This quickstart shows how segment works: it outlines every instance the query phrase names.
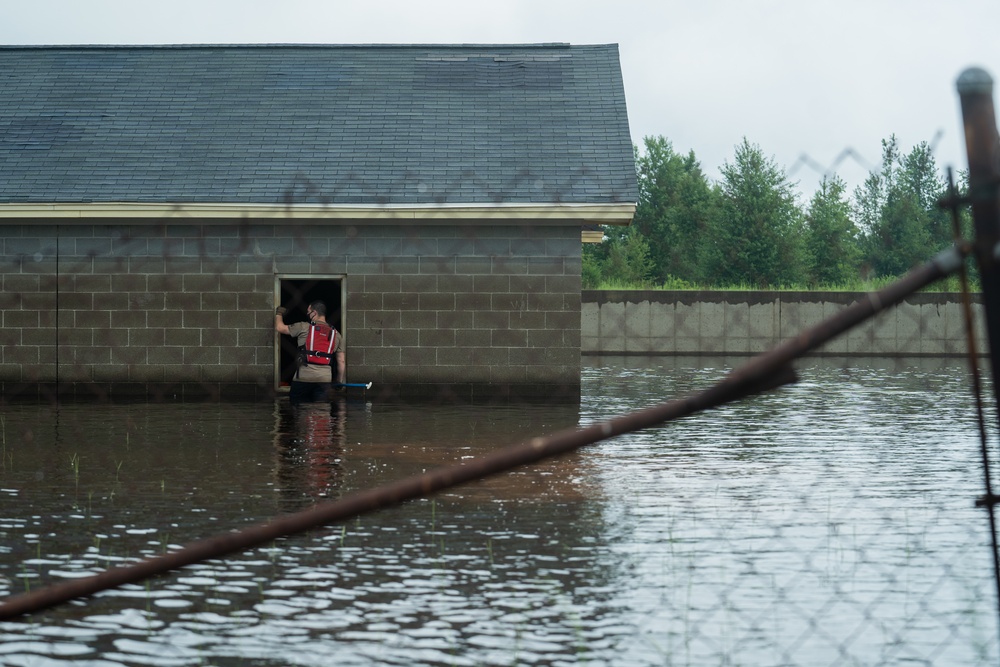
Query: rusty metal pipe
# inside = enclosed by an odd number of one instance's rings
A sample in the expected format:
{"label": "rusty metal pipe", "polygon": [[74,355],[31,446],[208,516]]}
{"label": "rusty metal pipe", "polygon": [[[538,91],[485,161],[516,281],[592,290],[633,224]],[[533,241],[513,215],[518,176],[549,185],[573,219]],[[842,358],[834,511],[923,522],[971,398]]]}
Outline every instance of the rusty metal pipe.
{"label": "rusty metal pipe", "polygon": [[0,606],[0,621],[46,609],[65,602],[129,583],[133,583],[195,563],[243,551],[275,540],[432,494],[445,489],[559,455],[614,436],[636,431],[721,405],[795,381],[791,363],[794,359],[814,350],[857,324],[903,300],[908,295],[955,271],[962,263],[963,251],[953,248],[939,254],[934,260],[917,268],[895,283],[880,290],[771,350],[752,359],[709,388],[683,399],[677,399],[581,429],[566,429],[546,437],[538,437],[463,463],[447,466],[348,496],[238,531],[218,535],[188,544],[177,551],[130,564],[116,567],[95,575],[53,584],[35,591],[8,598]]}
{"label": "rusty metal pipe", "polygon": [[971,204],[976,240],[975,258],[979,267],[982,287],[987,334],[991,350],[995,352],[990,359],[991,371],[995,381],[1000,377],[1000,343],[1000,264],[994,251],[1000,238],[1000,139],[997,130],[993,99],[993,81],[988,73],[978,68],[970,68],[961,73],[956,85],[960,96],[969,169],[969,200]]}
{"label": "rusty metal pipe", "polygon": [[[1000,139],[997,128],[993,99],[993,79],[987,72],[979,68],[969,68],[959,76],[956,86],[960,97],[967,155],[969,164],[969,198],[971,203],[976,241],[975,257],[979,267],[990,356],[990,366],[994,382],[994,396],[1000,400],[1000,299],[1000,268],[995,247],[1000,237]],[[992,490],[990,464],[984,430],[981,435],[981,449],[986,491],[984,499],[988,514],[992,547],[992,556],[999,615],[1000,611],[1000,539],[998,535],[995,502]]]}

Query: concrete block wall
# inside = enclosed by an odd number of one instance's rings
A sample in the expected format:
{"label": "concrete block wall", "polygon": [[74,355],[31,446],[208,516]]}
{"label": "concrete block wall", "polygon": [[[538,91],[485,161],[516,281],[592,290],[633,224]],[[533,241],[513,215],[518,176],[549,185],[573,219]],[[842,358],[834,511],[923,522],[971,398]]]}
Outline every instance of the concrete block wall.
{"label": "concrete block wall", "polygon": [[472,383],[481,387],[513,385],[529,391],[531,387],[569,387],[579,392],[580,354],[580,247],[578,227],[526,226],[441,226],[409,230],[400,226],[380,229],[381,243],[390,243],[392,254],[348,275],[350,373],[356,377],[381,383],[412,386]]}
{"label": "concrete block wall", "polygon": [[[857,293],[828,292],[599,291],[584,291],[582,295],[581,346],[583,354],[752,355],[765,351],[842,310],[865,295]],[[856,327],[818,350],[818,355],[894,356],[956,356],[965,354],[967,348],[960,294],[922,293],[913,295],[897,306]],[[980,295],[974,295],[973,311],[978,328],[976,335],[982,353],[985,336]]]}
{"label": "concrete block wall", "polygon": [[349,378],[393,385],[464,387],[472,391],[504,383],[514,391],[557,387],[579,392],[580,344],[580,228],[531,225],[300,224],[268,221],[218,224],[210,221],[171,220],[114,224],[30,222],[0,225],[0,265],[2,326],[0,330],[0,393],[6,396],[35,391],[92,394],[268,395],[273,391],[275,356],[273,325],[277,275],[341,275],[345,283],[344,324]]}

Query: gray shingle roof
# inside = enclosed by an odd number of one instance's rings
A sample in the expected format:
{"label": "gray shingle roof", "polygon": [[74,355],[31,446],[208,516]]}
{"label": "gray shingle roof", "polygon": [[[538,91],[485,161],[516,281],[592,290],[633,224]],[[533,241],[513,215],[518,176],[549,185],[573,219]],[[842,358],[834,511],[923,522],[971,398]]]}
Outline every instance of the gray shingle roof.
{"label": "gray shingle roof", "polygon": [[132,202],[402,204],[465,203],[613,203],[638,201],[635,171],[617,45],[495,45],[316,46],[312,45],[201,46],[0,47],[0,203]]}

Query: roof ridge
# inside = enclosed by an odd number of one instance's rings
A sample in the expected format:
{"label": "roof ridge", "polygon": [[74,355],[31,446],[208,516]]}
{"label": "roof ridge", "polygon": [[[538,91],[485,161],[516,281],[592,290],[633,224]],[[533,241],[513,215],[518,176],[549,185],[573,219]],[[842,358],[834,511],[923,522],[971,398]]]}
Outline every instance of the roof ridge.
{"label": "roof ridge", "polygon": [[487,49],[510,48],[555,49],[597,46],[607,46],[611,44],[572,44],[565,42],[543,42],[539,43],[369,43],[347,44],[303,43],[190,43],[166,44],[0,44],[0,50],[48,50],[71,49],[101,50],[150,49],[192,49],[215,48],[254,49],[304,48],[309,49],[411,49],[419,48],[448,49]]}

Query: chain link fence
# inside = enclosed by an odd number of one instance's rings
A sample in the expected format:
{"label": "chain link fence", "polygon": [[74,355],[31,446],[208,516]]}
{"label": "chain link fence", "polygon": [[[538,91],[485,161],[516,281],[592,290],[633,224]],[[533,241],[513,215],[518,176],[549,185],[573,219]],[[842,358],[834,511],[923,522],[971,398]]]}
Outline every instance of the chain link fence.
{"label": "chain link fence", "polygon": [[[470,221],[443,211],[382,209],[377,224],[323,201],[308,215],[284,211],[216,223],[175,208],[162,217],[116,224],[7,224],[6,286],[4,348],[5,395],[0,444],[0,664],[31,664],[367,664],[978,664],[999,660],[993,546],[983,510],[973,507],[990,454],[980,455],[970,368],[953,357],[826,359],[807,356],[956,270],[970,250],[960,244],[882,291],[871,294],[759,356],[580,357],[580,221],[572,214],[524,210],[515,221]],[[302,308],[322,296],[346,338],[351,378],[372,388],[347,387],[319,406],[291,406],[285,393],[295,356],[274,332],[273,308],[283,302]],[[908,345],[924,333],[916,320],[903,335]]]}

